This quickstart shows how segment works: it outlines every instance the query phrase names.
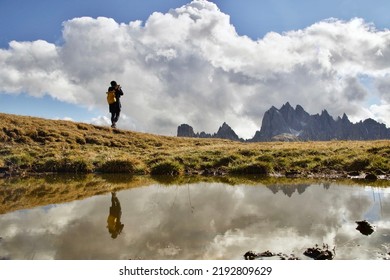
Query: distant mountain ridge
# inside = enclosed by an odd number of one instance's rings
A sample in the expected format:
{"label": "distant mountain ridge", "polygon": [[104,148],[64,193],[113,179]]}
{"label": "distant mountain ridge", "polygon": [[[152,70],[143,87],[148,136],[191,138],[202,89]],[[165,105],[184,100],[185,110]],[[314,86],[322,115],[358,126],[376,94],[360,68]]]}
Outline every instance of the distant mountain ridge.
{"label": "distant mountain ridge", "polygon": [[[288,102],[279,109],[273,106],[265,112],[260,130],[256,132],[253,138],[246,141],[252,142],[275,141],[318,141],[341,140],[369,140],[390,139],[390,128],[370,118],[356,123],[351,122],[346,114],[335,119],[324,109],[320,114],[311,115],[304,110],[302,106],[297,105],[295,109]],[[204,132],[199,133],[195,133],[192,127],[187,124],[183,124],[179,126],[177,136],[182,137],[217,138],[228,139],[238,141],[244,141],[243,139],[239,138],[230,126],[225,123],[219,128],[218,133],[208,134]]]}
{"label": "distant mountain ridge", "polygon": [[203,131],[199,133],[195,133],[193,129],[190,125],[186,124],[183,124],[178,127],[177,136],[180,137],[184,137],[205,138],[216,138],[227,139],[235,141],[245,141],[241,138],[239,138],[239,136],[235,133],[231,127],[224,122],[220,128],[218,129],[217,133],[212,134],[206,133]]}

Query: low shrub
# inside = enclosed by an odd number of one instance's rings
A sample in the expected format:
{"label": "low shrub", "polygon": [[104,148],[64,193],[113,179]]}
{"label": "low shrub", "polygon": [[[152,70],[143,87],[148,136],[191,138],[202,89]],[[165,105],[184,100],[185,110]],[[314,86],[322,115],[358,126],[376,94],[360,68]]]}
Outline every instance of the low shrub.
{"label": "low shrub", "polygon": [[179,175],[181,172],[181,167],[179,163],[170,161],[165,161],[156,164],[151,167],[151,174],[154,175]]}
{"label": "low shrub", "polygon": [[117,159],[113,160],[109,160],[105,162],[100,166],[99,171],[103,173],[128,173],[132,174],[135,173],[135,165],[133,161],[129,159]]}
{"label": "low shrub", "polygon": [[264,155],[259,155],[261,156],[257,157],[257,160],[265,162],[273,162],[275,159],[275,157],[271,155],[267,154],[262,154]]}
{"label": "low shrub", "polygon": [[308,158],[306,159],[299,159],[292,161],[291,166],[292,167],[307,168],[308,166],[312,161],[312,160]]}
{"label": "low shrub", "polygon": [[346,164],[345,169],[347,171],[361,171],[365,169],[370,164],[370,160],[367,158],[358,158],[351,161],[351,162]]}
{"label": "low shrub", "polygon": [[252,175],[267,175],[270,173],[271,169],[270,165],[269,165],[265,163],[255,163],[251,164],[243,165],[232,168],[230,172],[234,174]]}
{"label": "low shrub", "polygon": [[88,145],[89,144],[101,145],[103,143],[102,139],[101,139],[97,137],[91,136],[87,136],[85,137],[85,141]]}
{"label": "low shrub", "polygon": [[233,163],[237,160],[238,160],[238,157],[235,155],[230,155],[228,156],[222,157],[215,161],[217,162],[214,163],[214,167],[217,167],[228,166]]}
{"label": "low shrub", "polygon": [[24,154],[16,154],[14,155],[10,155],[4,158],[4,162],[6,166],[18,167],[19,168],[25,169],[30,167],[33,161],[33,159],[30,155]]}
{"label": "low shrub", "polygon": [[86,142],[85,138],[77,136],[76,139],[76,143],[80,144],[81,145],[87,144],[86,143]]}
{"label": "low shrub", "polygon": [[50,158],[42,162],[37,163],[33,165],[33,170],[37,172],[48,172],[69,173],[87,173],[92,172],[92,168],[91,164],[83,159],[79,158]]}
{"label": "low shrub", "polygon": [[331,156],[333,157],[325,158],[321,161],[321,166],[330,170],[343,170],[345,166],[345,160],[343,156]]}
{"label": "low shrub", "polygon": [[369,167],[371,171],[381,170],[387,173],[389,173],[390,171],[390,161],[389,159],[378,156],[374,156],[370,162],[370,166]]}
{"label": "low shrub", "polygon": [[239,153],[240,154],[243,156],[248,157],[255,156],[257,154],[256,151],[248,149],[242,149],[244,150],[240,150]]}

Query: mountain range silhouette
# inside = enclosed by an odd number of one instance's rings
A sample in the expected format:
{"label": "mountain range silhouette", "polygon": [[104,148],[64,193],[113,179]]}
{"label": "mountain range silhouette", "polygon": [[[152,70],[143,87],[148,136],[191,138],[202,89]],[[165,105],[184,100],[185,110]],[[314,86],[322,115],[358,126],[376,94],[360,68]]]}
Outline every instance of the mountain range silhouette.
{"label": "mountain range silhouette", "polygon": [[305,111],[303,107],[298,104],[294,109],[288,102],[279,109],[273,106],[264,113],[260,130],[256,131],[253,138],[245,140],[239,137],[228,124],[223,123],[217,132],[212,134],[203,132],[195,133],[193,127],[187,124],[182,124],[178,127],[177,134],[178,137],[215,138],[227,139],[237,141],[259,142],[272,141],[319,141],[342,140],[371,140],[390,139],[390,128],[387,128],[385,124],[380,123],[370,118],[353,124],[344,113],[342,117],[333,118],[325,109],[319,114],[311,115]]}

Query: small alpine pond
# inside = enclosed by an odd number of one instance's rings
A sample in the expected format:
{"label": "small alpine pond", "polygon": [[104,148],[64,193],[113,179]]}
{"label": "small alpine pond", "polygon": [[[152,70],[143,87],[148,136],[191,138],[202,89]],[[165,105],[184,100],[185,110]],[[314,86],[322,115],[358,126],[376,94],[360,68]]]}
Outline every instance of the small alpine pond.
{"label": "small alpine pond", "polygon": [[[362,260],[388,259],[390,250],[390,188],[356,185],[346,185],[335,182],[291,183],[280,183],[264,184],[260,181],[252,184],[238,183],[233,185],[219,182],[162,183],[154,182],[129,188],[115,189],[115,182],[111,191],[76,200],[11,211],[0,215],[0,259],[93,259],[130,259],[163,260],[167,259],[186,260],[241,260],[248,251],[253,253],[254,258],[282,258],[311,259],[306,253],[309,248],[327,248],[332,254],[332,259]],[[361,231],[362,223],[369,227],[368,231]]]}

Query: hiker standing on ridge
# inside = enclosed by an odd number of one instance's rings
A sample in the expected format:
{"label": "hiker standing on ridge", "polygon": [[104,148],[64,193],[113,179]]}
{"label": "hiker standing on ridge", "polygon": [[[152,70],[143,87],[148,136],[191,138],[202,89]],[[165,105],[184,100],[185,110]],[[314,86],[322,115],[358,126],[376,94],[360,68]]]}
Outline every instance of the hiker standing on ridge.
{"label": "hiker standing on ridge", "polygon": [[111,81],[111,85],[108,89],[107,94],[107,100],[109,104],[109,111],[111,114],[111,121],[112,125],[111,126],[112,128],[116,128],[116,123],[118,120],[120,115],[121,107],[120,98],[123,94],[123,92],[120,86],[115,82],[117,81]]}

